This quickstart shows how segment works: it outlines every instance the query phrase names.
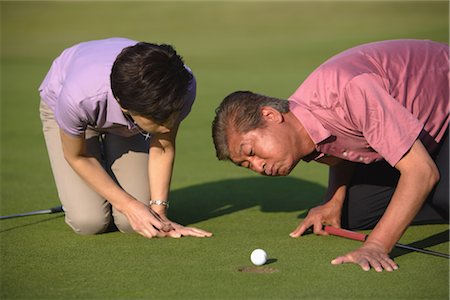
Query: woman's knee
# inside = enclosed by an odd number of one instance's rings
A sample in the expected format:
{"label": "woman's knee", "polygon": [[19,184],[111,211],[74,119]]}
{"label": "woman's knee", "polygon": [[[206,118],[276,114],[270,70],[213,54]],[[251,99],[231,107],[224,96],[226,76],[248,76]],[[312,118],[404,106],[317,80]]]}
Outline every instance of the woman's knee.
{"label": "woman's knee", "polygon": [[122,215],[124,214],[118,212],[114,212],[114,222],[118,230],[123,233],[133,233],[135,232],[125,215]]}
{"label": "woman's knee", "polygon": [[65,222],[72,228],[74,232],[80,235],[92,235],[101,233],[105,232],[108,228],[110,223],[110,215],[100,214],[77,214],[71,215],[66,213],[66,217]]}

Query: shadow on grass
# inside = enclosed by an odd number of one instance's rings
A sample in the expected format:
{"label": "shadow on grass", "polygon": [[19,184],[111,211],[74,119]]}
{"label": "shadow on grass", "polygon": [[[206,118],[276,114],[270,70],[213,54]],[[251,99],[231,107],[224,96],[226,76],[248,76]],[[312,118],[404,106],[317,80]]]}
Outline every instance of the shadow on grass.
{"label": "shadow on grass", "polygon": [[285,177],[270,178],[260,177],[249,177],[247,178],[233,179],[202,184],[188,187],[177,190],[171,191],[171,207],[169,211],[170,218],[182,224],[187,225],[229,214],[252,207],[258,206],[264,212],[289,212],[305,210],[310,208],[318,204],[325,191],[323,186],[300,179]]}
{"label": "shadow on grass", "polygon": [[[56,216],[47,217],[49,218],[42,219],[42,217],[43,216],[37,217],[41,219],[37,220],[31,221],[28,223],[10,227],[5,229],[1,229],[0,232],[1,233],[3,233],[18,229],[24,228],[29,226],[33,226],[38,224],[47,222],[60,218],[64,217],[64,214],[60,214]],[[20,218],[25,218],[29,220],[31,220],[36,216],[28,216],[26,217],[22,217]],[[1,221],[6,224],[9,221]],[[5,224],[2,224],[2,228],[4,225]]]}
{"label": "shadow on grass", "polygon": [[[408,246],[425,249],[442,243],[446,243],[449,242],[449,229],[444,231],[436,234],[421,240],[408,244]],[[400,248],[394,248],[390,255],[392,259],[415,251],[409,250]]]}
{"label": "shadow on grass", "polygon": [[[260,177],[249,177],[245,178],[235,179],[205,183],[171,191],[171,208],[169,212],[169,217],[179,223],[187,225],[233,213],[245,209],[257,206],[264,212],[290,212],[299,211],[298,218],[305,218],[307,210],[317,205],[321,200],[327,188],[318,184],[291,177],[278,177],[274,178]],[[427,248],[449,241],[449,230],[445,231],[408,245],[420,248]],[[395,248],[391,253],[393,258],[406,254],[412,251]]]}

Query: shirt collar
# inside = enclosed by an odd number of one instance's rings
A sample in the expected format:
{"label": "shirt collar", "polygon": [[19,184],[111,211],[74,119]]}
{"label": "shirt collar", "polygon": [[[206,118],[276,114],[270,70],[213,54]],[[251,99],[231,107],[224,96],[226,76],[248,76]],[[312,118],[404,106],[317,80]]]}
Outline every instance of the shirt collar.
{"label": "shirt collar", "polygon": [[107,99],[107,121],[111,123],[127,126],[129,130],[130,129],[132,129],[136,126],[130,122],[124,115],[118,102],[115,98],[113,94],[111,89],[108,90]]}
{"label": "shirt collar", "polygon": [[300,121],[312,140],[317,145],[323,142],[331,136],[331,133],[326,129],[323,126],[320,122],[308,108],[304,107],[300,104],[294,100],[289,99],[289,104],[290,110],[299,121]]}

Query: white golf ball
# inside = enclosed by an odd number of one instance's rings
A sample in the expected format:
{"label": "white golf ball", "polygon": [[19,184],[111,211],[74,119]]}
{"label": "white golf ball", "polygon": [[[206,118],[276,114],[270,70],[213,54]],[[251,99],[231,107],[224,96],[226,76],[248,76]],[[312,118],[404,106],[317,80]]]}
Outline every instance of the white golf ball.
{"label": "white golf ball", "polygon": [[266,263],[267,259],[267,253],[262,249],[256,249],[251,253],[250,258],[251,261],[254,265],[259,266],[260,266]]}

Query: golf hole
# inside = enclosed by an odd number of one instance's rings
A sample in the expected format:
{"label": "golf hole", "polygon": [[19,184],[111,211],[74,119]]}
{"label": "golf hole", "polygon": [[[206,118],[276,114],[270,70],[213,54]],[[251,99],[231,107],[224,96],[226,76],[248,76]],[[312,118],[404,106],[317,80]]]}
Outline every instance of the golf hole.
{"label": "golf hole", "polygon": [[250,266],[248,267],[241,267],[237,270],[240,272],[247,273],[274,273],[279,272],[279,270],[275,268],[269,267],[259,266],[261,267],[254,266]]}

